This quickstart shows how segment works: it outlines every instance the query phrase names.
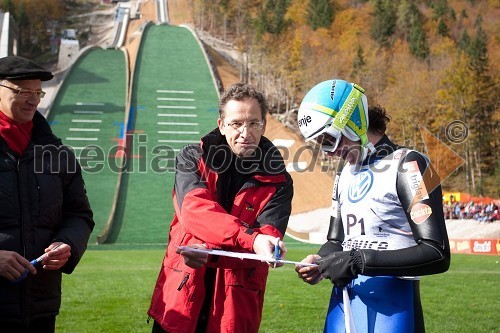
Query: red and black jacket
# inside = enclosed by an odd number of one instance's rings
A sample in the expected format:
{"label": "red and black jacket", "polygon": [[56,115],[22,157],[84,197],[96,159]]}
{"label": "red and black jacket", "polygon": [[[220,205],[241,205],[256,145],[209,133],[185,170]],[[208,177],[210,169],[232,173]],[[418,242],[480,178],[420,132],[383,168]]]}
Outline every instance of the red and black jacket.
{"label": "red and black jacket", "polygon": [[[168,247],[153,295],[149,315],[168,332],[194,332],[206,297],[211,297],[207,315],[206,332],[257,332],[260,323],[268,270],[268,264],[257,261],[222,257],[211,258],[208,266],[195,270],[185,265],[181,256],[175,253],[177,246],[204,243],[209,247],[240,252],[253,252],[253,240],[260,233],[282,238],[287,227],[293,193],[292,179],[286,170],[282,157],[276,147],[263,136],[255,157],[244,162],[233,154],[219,130],[215,130],[203,137],[201,145],[185,146],[176,157],[176,174],[173,195],[175,214],[170,229]],[[209,270],[215,271],[214,284],[207,287],[205,276]],[[207,296],[206,288],[212,291]]]}

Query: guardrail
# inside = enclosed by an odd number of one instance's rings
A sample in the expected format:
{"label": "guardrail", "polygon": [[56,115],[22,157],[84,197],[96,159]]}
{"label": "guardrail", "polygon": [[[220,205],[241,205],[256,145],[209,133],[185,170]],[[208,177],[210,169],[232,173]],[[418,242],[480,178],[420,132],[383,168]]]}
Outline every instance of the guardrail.
{"label": "guardrail", "polygon": [[123,46],[130,18],[130,8],[122,6],[118,6],[117,10],[115,28],[115,32],[113,41],[109,48],[120,48]]}

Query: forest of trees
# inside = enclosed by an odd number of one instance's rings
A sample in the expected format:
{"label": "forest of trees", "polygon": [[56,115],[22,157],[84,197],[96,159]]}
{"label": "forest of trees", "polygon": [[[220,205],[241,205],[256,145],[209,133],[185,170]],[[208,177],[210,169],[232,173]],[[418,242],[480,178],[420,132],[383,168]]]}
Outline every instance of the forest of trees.
{"label": "forest of trees", "polygon": [[[18,30],[18,55],[34,59],[41,63],[53,61],[58,58],[51,53],[51,49],[56,38],[61,36],[62,30],[68,28],[74,28],[78,24],[78,20],[88,21],[87,17],[81,19],[67,14],[75,12],[85,12],[85,10],[95,7],[96,0],[0,0],[0,11],[9,12],[14,20]],[[79,31],[79,37],[87,39],[89,31]]]}
{"label": "forest of trees", "polygon": [[[308,90],[320,81],[336,78],[358,83],[365,89],[370,104],[379,104],[386,108],[392,116],[388,133],[396,142],[425,151],[420,130],[425,128],[460,155],[466,161],[443,185],[444,189],[468,192],[472,194],[500,197],[498,152],[499,142],[498,92],[500,55],[499,49],[500,3],[496,0],[249,0],[186,0],[192,5],[195,27],[231,44],[243,55],[240,70],[241,79],[256,85],[266,91],[275,113],[292,122],[301,99]],[[74,7],[92,3],[95,7],[96,0],[0,0],[0,10],[11,12],[19,27],[19,54],[39,61],[50,54],[50,39],[64,27],[70,28],[73,19],[67,15]]]}
{"label": "forest of trees", "polygon": [[419,129],[425,128],[464,159],[464,164],[443,183],[444,189],[467,192],[477,195],[500,197],[498,152],[499,142],[498,82],[500,5],[498,1],[392,0],[191,0],[196,28],[231,43],[243,54],[240,72],[241,79],[251,82],[266,91],[275,111],[286,117],[292,116],[304,94],[315,84],[328,79],[337,78],[357,83],[365,89],[370,104],[380,104],[388,110],[392,117],[388,133],[396,142],[425,151]]}

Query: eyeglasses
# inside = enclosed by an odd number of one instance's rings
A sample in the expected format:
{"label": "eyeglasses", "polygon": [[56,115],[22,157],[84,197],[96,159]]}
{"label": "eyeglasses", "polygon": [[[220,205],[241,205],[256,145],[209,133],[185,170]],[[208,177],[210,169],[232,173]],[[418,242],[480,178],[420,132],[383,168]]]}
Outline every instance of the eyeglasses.
{"label": "eyeglasses", "polygon": [[247,123],[243,122],[234,121],[234,122],[227,123],[225,124],[229,126],[235,130],[242,132],[244,127],[248,128],[246,129],[256,131],[262,129],[264,125],[264,122],[260,121],[252,121]]}
{"label": "eyeglasses", "polygon": [[29,98],[33,96],[40,97],[38,98],[43,98],[46,94],[46,92],[40,90],[40,91],[29,90],[23,89],[18,89],[14,88],[4,85],[0,84],[1,87],[4,87],[9,89],[15,93],[17,98],[17,96],[19,96],[23,98]]}

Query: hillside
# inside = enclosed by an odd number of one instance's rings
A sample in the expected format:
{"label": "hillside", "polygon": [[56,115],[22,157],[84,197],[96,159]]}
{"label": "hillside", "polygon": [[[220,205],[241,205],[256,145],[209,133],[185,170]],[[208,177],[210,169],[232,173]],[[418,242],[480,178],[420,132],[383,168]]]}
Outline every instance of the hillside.
{"label": "hillside", "polygon": [[[479,223],[475,221],[467,220],[449,220],[446,225],[449,238],[459,239],[492,238],[496,238],[500,239],[500,221],[492,223]],[[208,49],[213,62],[216,66],[223,85],[226,86],[235,82],[239,81],[239,71],[221,55],[211,48]],[[169,0],[169,11],[170,19],[172,24],[193,24],[191,11],[191,7],[187,1],[179,0]],[[330,210],[326,205],[325,208],[304,209],[292,216],[290,223],[304,223],[302,221],[329,221]],[[304,189],[308,189],[311,184],[298,184],[295,181],[295,196],[300,198],[295,201],[301,201],[304,193]],[[284,126],[280,124],[275,124],[272,128],[274,130]],[[328,184],[323,184],[321,187],[330,189]],[[314,198],[323,194],[315,193]],[[328,230],[320,230],[325,233]]]}
{"label": "hillside", "polygon": [[[325,225],[329,219],[329,210],[331,190],[333,183],[332,177],[324,172],[319,172],[317,167],[314,174],[304,173],[293,173],[295,188],[295,194],[293,204],[293,216],[291,220],[291,225],[298,222],[303,225],[303,221],[324,221]],[[500,222],[489,224],[480,224],[473,221],[464,221],[454,220],[447,224],[450,238],[500,238]],[[140,27],[146,20],[155,20],[155,9],[154,2],[148,1],[141,6],[141,20],[132,20],[127,33],[126,48],[133,65],[137,51]],[[223,57],[212,49],[208,48],[212,61],[216,67],[224,87],[239,81],[239,70],[230,63]],[[271,140],[275,139],[294,140],[296,150],[304,144],[298,134],[287,128],[270,116],[266,134]],[[191,9],[185,0],[169,0],[169,13],[172,24],[193,24],[188,18],[193,16],[185,12]],[[110,33],[113,29],[92,29],[96,33],[90,37],[98,44],[103,45],[112,37]],[[43,102],[49,101],[51,92],[57,87],[57,79],[48,83],[52,86],[45,88],[49,96]]]}
{"label": "hillside", "polygon": [[[466,192],[476,195],[499,197],[498,178],[495,171],[500,137],[497,124],[500,120],[497,108],[499,96],[495,92],[499,82],[500,45],[498,41],[500,6],[496,1],[405,1],[358,1],[338,0],[332,1],[332,15],[318,27],[314,22],[322,13],[311,14],[310,2],[297,0],[284,2],[258,0],[250,2],[228,1],[223,8],[216,2],[171,2],[171,12],[193,10],[195,20],[189,21],[209,45],[238,61],[237,75],[265,90],[274,109],[293,126],[296,114],[293,110],[310,87],[323,80],[338,78],[357,83],[366,89],[369,105],[380,104],[388,110],[392,120],[389,124],[388,135],[396,142],[425,151],[422,129],[427,130],[462,157],[465,165],[457,170],[446,170],[441,177],[447,179],[443,186],[445,190]],[[184,23],[190,17],[183,12],[180,19],[172,19],[173,24]],[[457,123],[462,127],[457,130]]]}
{"label": "hillside", "polygon": [[[446,225],[449,238],[459,239],[492,238],[496,238],[500,239],[500,221],[492,223],[480,223],[470,220],[449,220]],[[221,55],[211,48],[208,49],[213,62],[216,66],[223,85],[226,86],[235,82],[239,81],[239,71]],[[172,24],[193,24],[192,18],[192,14],[189,14],[192,8],[187,1],[179,0],[169,0],[169,11],[170,19]],[[306,209],[299,214],[296,213],[290,220],[291,224],[306,220],[307,221],[329,221],[330,208],[326,207],[324,208],[318,208],[310,210]],[[304,192],[304,188],[308,188],[309,184],[302,185],[295,183],[295,196],[301,197]],[[275,125],[274,129],[284,125]],[[313,196],[318,197],[322,193],[318,193]],[[323,187],[329,188],[327,184],[323,184]],[[326,230],[321,231],[326,233]]]}

